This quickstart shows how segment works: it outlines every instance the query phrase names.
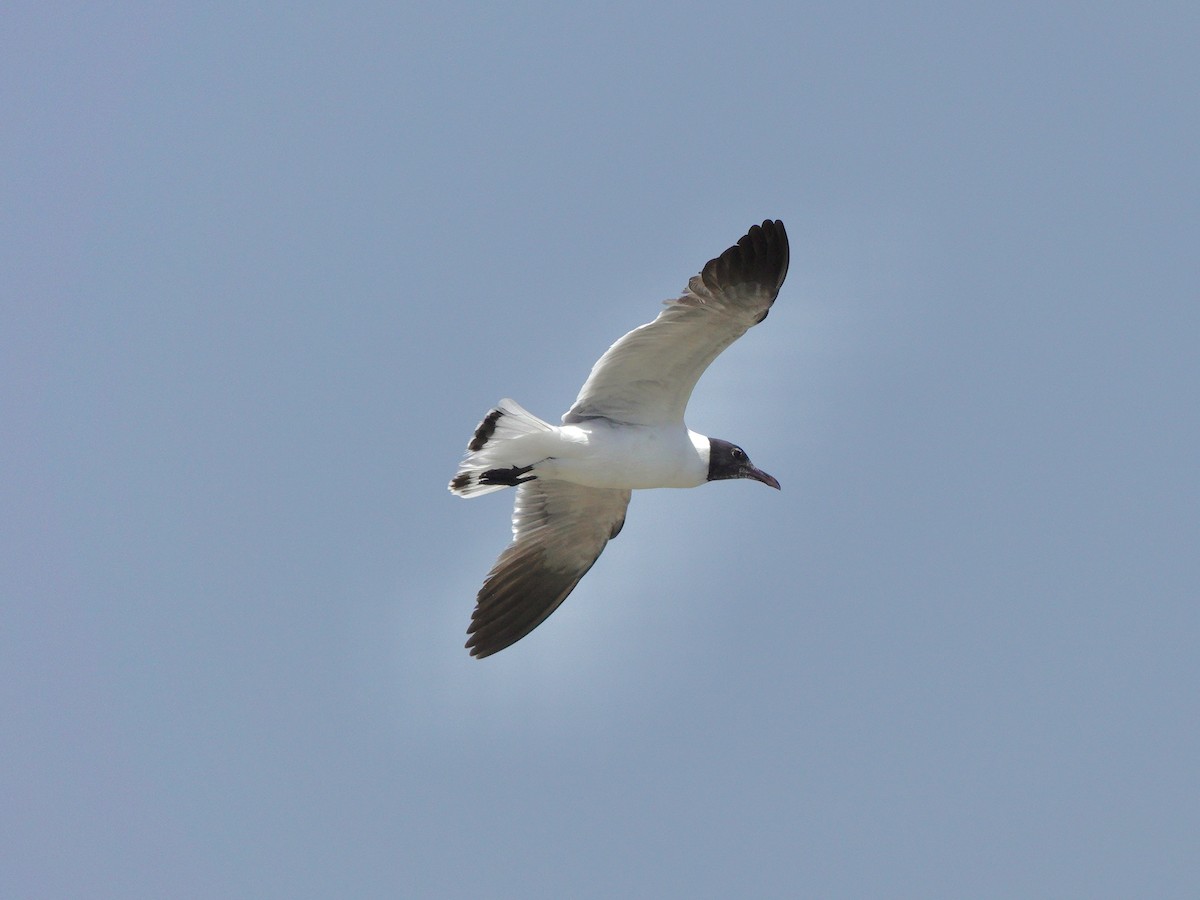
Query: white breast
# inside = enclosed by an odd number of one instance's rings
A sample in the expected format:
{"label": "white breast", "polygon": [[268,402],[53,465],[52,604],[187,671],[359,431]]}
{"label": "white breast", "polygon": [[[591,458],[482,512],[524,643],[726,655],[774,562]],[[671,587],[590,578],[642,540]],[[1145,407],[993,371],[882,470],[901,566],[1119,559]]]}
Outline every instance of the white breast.
{"label": "white breast", "polygon": [[680,488],[697,486],[707,481],[709,444],[707,438],[689,431],[683,426],[642,426],[616,425],[602,419],[557,427],[559,447],[555,458],[537,466],[538,476],[559,479],[596,488],[635,489],[670,487]]}

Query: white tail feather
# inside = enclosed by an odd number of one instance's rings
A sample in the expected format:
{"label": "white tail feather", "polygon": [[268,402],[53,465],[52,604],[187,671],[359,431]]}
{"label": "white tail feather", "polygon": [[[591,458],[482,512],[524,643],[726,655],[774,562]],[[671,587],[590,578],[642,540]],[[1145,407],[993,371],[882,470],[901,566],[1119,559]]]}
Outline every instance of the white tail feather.
{"label": "white tail feather", "polygon": [[521,462],[522,455],[514,450],[519,438],[552,431],[554,427],[526,410],[511,399],[504,398],[489,412],[477,427],[467,449],[467,453],[449,487],[452,493],[464,497],[478,496],[512,486],[511,482],[490,483],[481,479],[485,472],[528,465],[535,460]]}

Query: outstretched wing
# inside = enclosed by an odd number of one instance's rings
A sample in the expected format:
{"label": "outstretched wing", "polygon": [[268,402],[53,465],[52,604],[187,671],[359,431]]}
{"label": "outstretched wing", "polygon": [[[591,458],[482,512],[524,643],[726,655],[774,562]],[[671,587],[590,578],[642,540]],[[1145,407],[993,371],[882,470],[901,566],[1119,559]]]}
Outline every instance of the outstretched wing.
{"label": "outstretched wing", "polygon": [[631,494],[629,490],[597,489],[560,481],[533,480],[519,485],[513,515],[514,542],[500,555],[479,592],[468,632],[470,655],[481,658],[503,649],[531,632],[559,606],[594,563],[610,539],[616,536],[622,527]]}
{"label": "outstretched wing", "polygon": [[700,274],[692,277],[683,296],[666,302],[665,308],[654,321],[629,332],[609,348],[592,369],[573,406],[562,418],[564,425],[600,417],[627,424],[654,425],[682,423],[685,409],[696,382],[712,361],[747,330],[765,318],[785,278],[789,260],[789,247],[783,222],[769,220],[754,226],[733,246],[706,264]]}

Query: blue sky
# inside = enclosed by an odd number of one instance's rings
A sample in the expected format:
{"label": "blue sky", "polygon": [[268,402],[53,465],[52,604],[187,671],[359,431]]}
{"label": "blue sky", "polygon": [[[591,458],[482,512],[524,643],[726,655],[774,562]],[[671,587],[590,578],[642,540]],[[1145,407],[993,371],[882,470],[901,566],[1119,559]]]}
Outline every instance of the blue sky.
{"label": "blue sky", "polygon": [[[1200,880],[1200,721],[1195,714],[1200,632],[1200,312],[1199,15],[1192,4],[658,4],[372,5],[15,4],[0,36],[2,284],[0,495],[0,893],[13,897],[1194,896]],[[635,494],[625,529],[565,605],[524,642],[480,663],[461,648],[476,588],[509,536],[510,495],[459,501],[444,488],[479,417],[503,395],[552,420],[569,406],[595,358],[753,223],[784,219],[792,241],[791,272],[770,319],[727,351],[699,383],[688,425],[739,443],[784,485],[779,494],[747,481]]]}

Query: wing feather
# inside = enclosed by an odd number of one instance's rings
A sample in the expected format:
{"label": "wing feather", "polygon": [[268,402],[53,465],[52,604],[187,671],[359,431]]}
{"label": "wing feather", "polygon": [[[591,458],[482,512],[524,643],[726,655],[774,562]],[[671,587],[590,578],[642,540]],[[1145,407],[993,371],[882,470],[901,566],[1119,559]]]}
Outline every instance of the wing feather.
{"label": "wing feather", "polygon": [[736,244],[705,265],[700,274],[692,277],[682,297],[665,302],[665,308],[655,320],[624,335],[597,361],[571,409],[562,418],[564,425],[599,417],[628,424],[657,425],[681,423],[691,393],[706,368],[728,346],[767,315],[786,276],[789,260],[789,247],[783,222],[768,220],[753,226]]}
{"label": "wing feather", "polygon": [[536,480],[519,485],[513,513],[514,540],[500,556],[478,593],[466,644],[473,656],[483,658],[515,643],[539,625],[563,602],[623,524],[631,491],[590,488],[561,481]]}

